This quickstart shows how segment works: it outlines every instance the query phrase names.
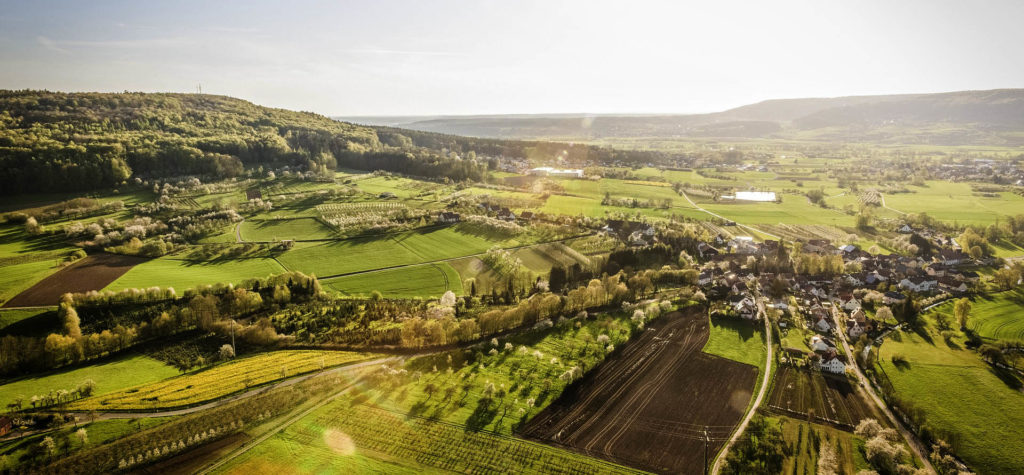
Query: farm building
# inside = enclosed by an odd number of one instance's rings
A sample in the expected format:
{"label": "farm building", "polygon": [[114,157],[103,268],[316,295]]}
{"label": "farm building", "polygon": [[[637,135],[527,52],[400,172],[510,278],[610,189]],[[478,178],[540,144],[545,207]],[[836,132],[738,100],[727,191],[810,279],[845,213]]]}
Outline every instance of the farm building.
{"label": "farm building", "polygon": [[460,221],[461,217],[459,213],[450,212],[444,211],[446,212],[441,212],[438,216],[437,221],[443,223],[457,223]]}
{"label": "farm building", "polygon": [[261,190],[257,189],[250,189],[246,191],[246,200],[262,199],[262,195]]}

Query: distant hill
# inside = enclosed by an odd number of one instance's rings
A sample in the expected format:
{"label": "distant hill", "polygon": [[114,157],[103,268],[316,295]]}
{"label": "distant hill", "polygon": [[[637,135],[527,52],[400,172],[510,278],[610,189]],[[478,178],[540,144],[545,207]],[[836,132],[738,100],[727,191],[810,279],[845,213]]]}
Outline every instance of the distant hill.
{"label": "distant hill", "polygon": [[768,138],[887,143],[950,145],[1024,145],[1024,89],[983,90],[944,93],[769,100],[716,113],[687,115],[627,115],[489,116],[390,118],[350,118],[353,122],[385,125],[416,130],[481,137],[520,138],[596,139],[612,137],[723,138]]}

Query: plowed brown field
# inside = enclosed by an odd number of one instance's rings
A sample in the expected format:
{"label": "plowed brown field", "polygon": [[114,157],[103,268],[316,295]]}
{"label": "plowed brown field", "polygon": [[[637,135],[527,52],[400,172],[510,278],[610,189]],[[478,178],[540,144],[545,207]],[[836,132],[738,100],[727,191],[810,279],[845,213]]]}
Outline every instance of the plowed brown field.
{"label": "plowed brown field", "polygon": [[706,439],[708,456],[712,458],[741,419],[750,400],[758,372],[755,367],[701,352],[709,334],[708,321],[704,309],[692,307],[680,312],[675,312],[651,323],[646,331],[620,353],[563,394],[560,398],[530,421],[522,432],[524,436],[645,470],[670,473],[703,473]]}
{"label": "plowed brown field", "polygon": [[68,292],[75,293],[102,289],[125,273],[134,266],[149,259],[140,257],[110,254],[97,254],[86,258],[45,278],[5,303],[3,307],[41,306],[56,305],[61,295]]}

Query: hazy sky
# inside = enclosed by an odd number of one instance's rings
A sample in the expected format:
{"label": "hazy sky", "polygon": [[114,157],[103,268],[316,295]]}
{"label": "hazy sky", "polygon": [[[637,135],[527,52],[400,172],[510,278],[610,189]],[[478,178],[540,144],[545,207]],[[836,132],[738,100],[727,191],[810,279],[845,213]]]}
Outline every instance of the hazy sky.
{"label": "hazy sky", "polygon": [[61,2],[0,0],[0,88],[84,91],[193,91],[200,82],[204,92],[235,96],[261,104],[338,115],[594,112],[712,112],[769,98],[851,95],[1023,87],[1024,1],[853,1],[702,1],[696,2],[592,1],[337,1],[235,2],[75,1]]}

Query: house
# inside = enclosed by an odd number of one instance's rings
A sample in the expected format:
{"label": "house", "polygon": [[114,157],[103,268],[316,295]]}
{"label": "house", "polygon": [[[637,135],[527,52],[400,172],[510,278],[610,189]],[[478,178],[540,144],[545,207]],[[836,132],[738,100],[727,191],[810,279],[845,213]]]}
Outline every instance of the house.
{"label": "house", "polygon": [[860,326],[856,320],[850,319],[847,322],[847,327],[846,332],[849,338],[852,340],[857,338],[864,333],[864,328]]}
{"label": "house", "polygon": [[647,242],[644,238],[643,234],[639,231],[635,231],[629,235],[628,239],[628,243],[633,246],[646,246]]}
{"label": "house", "polygon": [[897,229],[897,232],[903,234],[910,234],[914,232],[913,228],[911,227],[907,224],[903,224],[902,226]]}
{"label": "house", "polygon": [[852,294],[846,294],[840,296],[839,306],[845,311],[850,312],[858,311],[861,307],[859,300],[855,298]]}
{"label": "house", "polygon": [[841,356],[833,352],[823,357],[818,364],[818,368],[822,371],[829,372],[835,374],[845,374],[846,365]]}
{"label": "house", "polygon": [[719,251],[713,247],[703,242],[700,242],[697,247],[698,253],[702,259],[708,259],[712,256],[718,255]]}
{"label": "house", "polygon": [[262,199],[262,194],[260,189],[250,189],[246,191],[246,198],[248,202],[255,199]]}
{"label": "house", "polygon": [[814,335],[811,339],[809,347],[814,351],[825,351],[834,350],[835,346],[828,338],[818,335]]}
{"label": "house", "polygon": [[533,220],[535,216],[533,212],[529,211],[522,211],[519,217],[519,219],[523,221],[528,221],[526,222]]}
{"label": "house", "polygon": [[885,293],[883,297],[883,301],[886,305],[899,304],[903,303],[907,297],[903,294],[898,292],[890,291]]}
{"label": "house", "polygon": [[911,277],[909,278],[905,278],[899,283],[899,287],[902,289],[923,293],[932,291],[937,287],[938,281],[932,278],[916,277]]}
{"label": "house", "polygon": [[444,211],[446,212],[441,212],[438,216],[437,221],[441,223],[458,223],[461,219],[460,215],[459,213]]}
{"label": "house", "polygon": [[967,292],[969,288],[965,282],[952,277],[943,277],[939,279],[939,288],[944,291],[956,294],[962,294]]}
{"label": "house", "polygon": [[753,241],[753,237],[743,236],[737,236],[729,241],[729,247],[737,254],[755,254],[758,250],[758,246]]}
{"label": "house", "polygon": [[497,219],[503,220],[505,221],[512,222],[516,220],[516,214],[506,207],[502,207],[497,215]]}
{"label": "house", "polygon": [[733,306],[739,316],[745,319],[752,320],[757,318],[758,312],[756,304],[751,297],[745,297]]}
{"label": "house", "polygon": [[818,331],[824,333],[830,332],[832,329],[832,325],[829,319],[822,314],[812,326]]}
{"label": "house", "polygon": [[706,270],[700,273],[698,279],[698,285],[705,286],[710,284],[713,280],[713,272]]}
{"label": "house", "polygon": [[640,230],[644,235],[648,237],[652,237],[655,236],[656,232],[654,227],[648,224],[645,224],[641,226]]}
{"label": "house", "polygon": [[942,249],[936,258],[941,263],[948,266],[953,266],[969,262],[970,260],[970,256],[960,250],[946,249]]}
{"label": "house", "polygon": [[855,245],[850,244],[840,247],[839,250],[844,254],[850,254],[854,253],[858,251],[858,247]]}

